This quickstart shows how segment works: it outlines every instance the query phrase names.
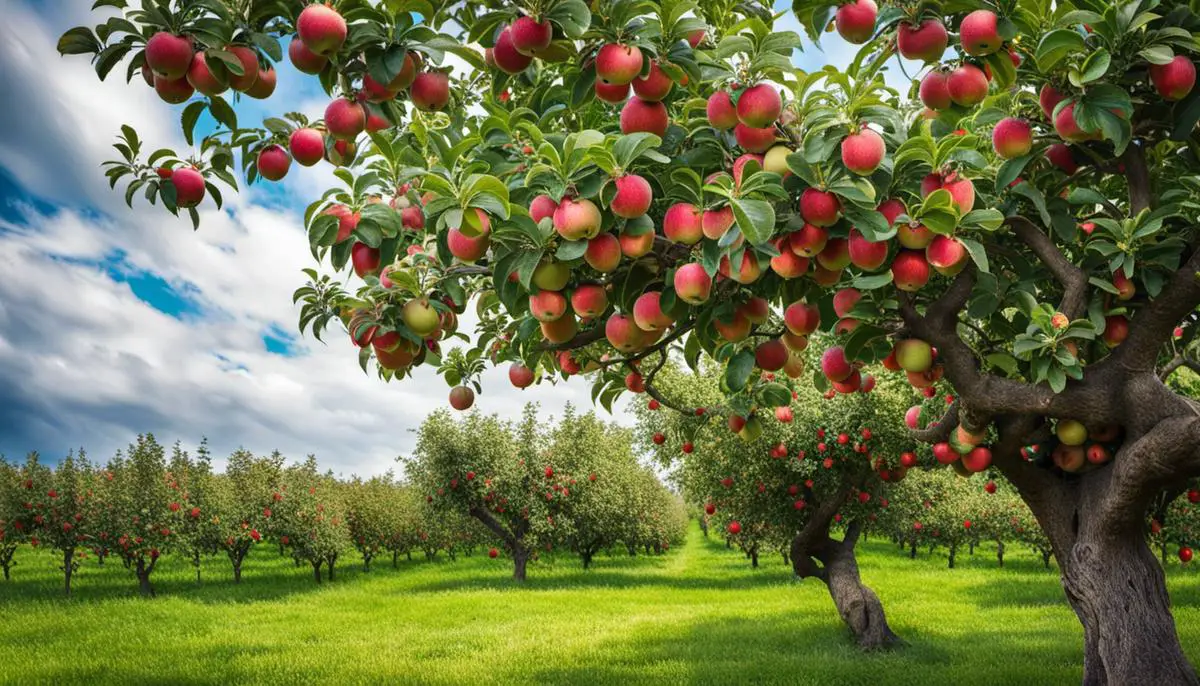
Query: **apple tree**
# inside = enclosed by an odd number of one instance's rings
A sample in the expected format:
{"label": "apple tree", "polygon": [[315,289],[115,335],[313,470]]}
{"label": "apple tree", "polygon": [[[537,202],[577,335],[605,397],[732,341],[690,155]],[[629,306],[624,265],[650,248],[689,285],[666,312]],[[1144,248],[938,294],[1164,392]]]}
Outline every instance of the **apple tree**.
{"label": "apple tree", "polygon": [[[352,548],[347,521],[347,509],[341,488],[332,476],[320,473],[314,456],[310,455],[303,461],[287,467],[281,474],[278,493],[287,493],[276,502],[272,494],[272,532],[292,553],[297,560],[308,562],[313,570],[314,579],[318,584],[322,582],[321,568],[325,568],[328,580],[334,581],[337,561],[341,554]],[[250,528],[252,540],[256,543],[261,539],[261,534]]]}
{"label": "apple tree", "polygon": [[[806,73],[791,62],[802,36],[778,29],[768,5],[701,0],[505,3],[494,0],[436,7],[422,0],[341,0],[336,7],[292,1],[155,0],[132,9],[115,0],[96,11],[121,14],[62,36],[61,53],[92,56],[101,79],[121,64],[128,79],[179,105],[190,153],[148,148],[127,128],[105,173],[113,184],[199,222],[204,199],[222,202],[215,181],[236,189],[235,165],[249,182],[284,178],[291,164],[336,164],[338,185],[306,208],[305,224],[317,266],[299,291],[301,327],[319,337],[331,326],[348,330],[347,351],[386,381],[403,381],[419,364],[437,369],[452,387],[450,404],[469,408],[484,364],[504,364],[518,387],[577,374],[590,378],[598,404],[640,388],[666,408],[694,415],[696,408],[662,394],[653,371],[673,346],[731,370],[709,421],[747,412],[767,386],[749,367],[775,373],[789,363],[785,346],[819,329],[842,338],[823,353],[819,385],[852,392],[865,382],[860,365],[882,361],[922,387],[943,377],[957,397],[940,423],[913,436],[979,462],[986,456],[1013,484],[1050,539],[1068,598],[1083,626],[1086,683],[1198,683],[1178,643],[1163,576],[1140,523],[1164,491],[1172,500],[1200,470],[1200,423],[1193,400],[1162,383],[1159,367],[1173,363],[1172,335],[1200,304],[1196,240],[1195,65],[1197,14],[1182,0],[954,0],[946,3],[794,0],[793,11],[812,43],[830,23],[860,50],[847,64]],[[321,82],[331,101],[320,124],[293,117],[243,122],[226,96],[270,99],[285,39],[289,61]],[[448,346],[469,301],[479,317],[468,351]],[[922,65],[905,93],[888,85],[897,55]],[[194,124],[207,112],[217,128],[196,141]],[[1026,460],[1020,450],[1034,443],[1045,450]],[[762,303],[787,325],[769,324]],[[449,52],[469,68],[448,69]]]}
{"label": "apple tree", "polygon": [[27,502],[27,497],[23,493],[26,489],[19,469],[13,464],[0,457],[0,568],[3,572],[6,581],[11,579],[11,568],[15,563],[13,559],[17,548],[29,538],[24,519],[27,513],[22,503]]}
{"label": "apple tree", "polygon": [[[899,641],[888,626],[879,597],[860,580],[854,548],[862,532],[889,502],[892,483],[906,479],[907,468],[899,461],[905,447],[913,443],[898,422],[884,419],[901,415],[911,392],[896,379],[827,399],[806,378],[800,382],[763,373],[757,406],[714,423],[704,414],[670,412],[654,401],[638,409],[639,429],[663,464],[680,464],[679,479],[688,498],[701,504],[723,533],[745,550],[755,565],[762,550],[783,551],[799,578],[815,578],[826,584],[837,609],[862,647],[884,647]],[[690,406],[711,407],[720,402],[735,366],[725,371],[701,368],[697,374],[666,365],[655,379],[661,392]],[[833,538],[841,528],[842,540]]]}
{"label": "apple tree", "polygon": [[190,505],[187,513],[190,517],[206,520],[216,527],[216,541],[219,548],[225,552],[231,564],[235,583],[240,583],[243,561],[254,546],[275,532],[281,503],[285,498],[284,457],[277,451],[268,456],[257,456],[245,449],[238,449],[230,455],[223,475],[217,479],[211,498],[210,513],[200,504]]}
{"label": "apple tree", "polygon": [[175,542],[171,525],[174,519],[170,506],[173,491],[169,488],[164,447],[150,434],[144,434],[111,459],[106,469],[112,476],[112,487],[105,495],[113,509],[112,536],[114,544],[112,550],[135,575],[142,595],[149,598],[155,595],[150,578],[161,556],[173,547]]}
{"label": "apple tree", "polygon": [[372,560],[382,552],[387,551],[389,538],[398,535],[403,525],[402,499],[401,488],[390,473],[366,480],[355,478],[344,486],[344,495],[347,507],[347,524],[351,541],[362,556],[364,571],[369,571]]}
{"label": "apple tree", "polygon": [[218,500],[218,478],[213,472],[210,454],[206,439],[201,442],[194,459],[176,443],[167,467],[169,481],[168,486],[172,493],[168,508],[173,516],[172,527],[176,540],[176,549],[187,556],[195,571],[197,584],[201,583],[202,557],[212,556],[224,548],[219,514],[215,511]]}

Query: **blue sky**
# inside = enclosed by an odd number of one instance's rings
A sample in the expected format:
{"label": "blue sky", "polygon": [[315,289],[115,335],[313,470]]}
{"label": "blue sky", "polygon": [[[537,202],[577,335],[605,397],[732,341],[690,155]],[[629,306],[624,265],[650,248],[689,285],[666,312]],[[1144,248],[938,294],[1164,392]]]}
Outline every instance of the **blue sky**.
{"label": "blue sky", "polygon": [[[302,282],[301,268],[311,266],[300,214],[333,180],[327,165],[307,169],[296,166],[282,184],[227,193],[224,212],[205,202],[200,232],[145,202],[127,210],[121,193],[110,191],[98,165],[116,154],[111,147],[122,123],[135,126],[150,150],[164,145],[187,150],[176,123],[183,106],[166,106],[139,80],[125,85],[121,66],[102,84],[83,57],[60,58],[53,47],[63,30],[88,21],[87,3],[76,0],[8,0],[0,38],[0,188],[0,453],[13,460],[34,449],[54,460],[72,447],[85,446],[94,458],[106,458],[142,431],[192,447],[206,435],[219,456],[241,446],[263,452],[278,448],[295,459],[313,451],[323,463],[345,473],[376,474],[393,467],[393,458],[412,449],[414,430],[430,407],[445,405],[446,385],[426,369],[414,383],[388,385],[361,373],[354,349],[334,334],[327,346],[297,335],[291,291]],[[586,381],[515,391],[500,368],[487,373],[480,408],[513,417],[526,400],[550,409],[569,401],[589,406]],[[248,122],[291,110],[319,118],[327,100],[314,79],[299,74],[284,61],[273,100],[238,103],[239,118]],[[796,60],[804,68],[847,61],[850,48],[833,37],[822,53],[811,49]]]}

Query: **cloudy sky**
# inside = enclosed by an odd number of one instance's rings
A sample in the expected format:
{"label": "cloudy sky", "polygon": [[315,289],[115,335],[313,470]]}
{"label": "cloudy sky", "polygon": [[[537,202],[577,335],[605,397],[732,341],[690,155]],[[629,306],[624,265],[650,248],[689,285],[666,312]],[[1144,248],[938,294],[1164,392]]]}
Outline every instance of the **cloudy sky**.
{"label": "cloudy sky", "polygon": [[[85,446],[93,458],[106,458],[140,431],[191,447],[206,435],[219,457],[240,446],[259,452],[278,448],[294,459],[314,451],[322,463],[342,473],[381,474],[414,445],[413,430],[431,408],[446,405],[446,384],[428,369],[413,382],[385,384],[359,370],[356,351],[334,332],[328,346],[297,334],[291,293],[303,280],[300,270],[311,265],[301,215],[306,204],[328,186],[329,166],[294,167],[283,183],[227,195],[224,212],[205,201],[200,232],[145,202],[127,210],[121,193],[110,191],[98,165],[116,155],[111,145],[122,124],[134,125],[149,148],[187,149],[177,123],[183,106],[167,106],[139,81],[126,85],[121,66],[102,84],[84,57],[60,58],[54,47],[60,33],[88,22],[87,3],[80,0],[7,0],[0,30],[0,220],[0,453],[13,460],[34,449],[53,461],[71,447]],[[538,402],[547,414],[569,401],[588,407],[589,383],[580,381],[519,391],[509,386],[504,369],[488,371],[477,405],[485,411],[514,417],[525,402]],[[318,119],[327,100],[315,81],[282,64],[271,113],[300,111]],[[820,51],[797,52],[796,63],[805,68],[847,63],[850,48],[831,34]],[[257,102],[239,104],[239,117],[257,120],[269,113]]]}

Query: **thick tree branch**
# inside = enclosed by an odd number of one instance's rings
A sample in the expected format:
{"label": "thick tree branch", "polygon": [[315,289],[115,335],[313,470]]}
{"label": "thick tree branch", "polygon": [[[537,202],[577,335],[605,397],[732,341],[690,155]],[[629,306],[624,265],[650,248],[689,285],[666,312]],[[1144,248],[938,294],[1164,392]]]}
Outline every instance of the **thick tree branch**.
{"label": "thick tree branch", "polygon": [[1124,165],[1124,173],[1129,186],[1130,216],[1136,215],[1143,210],[1151,208],[1153,203],[1153,198],[1150,175],[1148,169],[1142,140],[1136,139],[1129,144],[1121,158]]}
{"label": "thick tree branch", "polygon": [[1058,308],[1062,312],[1071,320],[1079,318],[1086,312],[1088,278],[1086,273],[1069,260],[1047,235],[1029,220],[1018,216],[1008,218],[1006,222],[1016,236],[1032,250],[1063,287],[1063,296]]}
{"label": "thick tree branch", "polygon": [[1200,474],[1200,416],[1174,416],[1162,421],[1147,433],[1122,447],[1113,463],[1110,487],[1106,491],[1101,515],[1116,524],[1138,522],[1157,495],[1165,488]]}
{"label": "thick tree branch", "polygon": [[1120,415],[1118,404],[1110,398],[1097,396],[1094,389],[1117,381],[1111,373],[1096,367],[1083,382],[1070,381],[1063,393],[1056,394],[1045,384],[1031,384],[987,374],[981,371],[974,352],[959,336],[957,331],[958,315],[967,302],[975,281],[973,266],[968,266],[942,296],[927,308],[924,317],[917,310],[911,295],[900,293],[900,313],[910,333],[936,347],[947,378],[955,388],[961,401],[970,408],[973,421],[982,421],[991,416],[1010,414],[1025,414],[1072,418],[1095,423],[1117,423]]}
{"label": "thick tree branch", "polygon": [[509,531],[484,507],[480,505],[472,505],[469,510],[469,514],[478,520],[486,527],[494,533],[509,547],[510,551],[517,545],[517,537],[513,533]]}

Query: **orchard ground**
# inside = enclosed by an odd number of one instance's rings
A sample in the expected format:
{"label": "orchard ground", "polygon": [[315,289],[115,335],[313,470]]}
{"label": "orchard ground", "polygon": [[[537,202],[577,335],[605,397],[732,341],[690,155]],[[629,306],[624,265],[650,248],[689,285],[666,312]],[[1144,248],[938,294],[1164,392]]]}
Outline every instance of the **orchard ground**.
{"label": "orchard ground", "polygon": [[[881,595],[892,626],[910,645],[893,653],[865,654],[853,647],[823,585],[813,581],[796,583],[778,555],[763,555],[759,570],[717,538],[705,539],[694,524],[685,546],[658,557],[602,557],[585,573],[574,558],[546,559],[532,566],[524,588],[510,582],[510,562],[480,553],[455,561],[401,561],[399,571],[384,560],[367,574],[346,558],[336,582],[315,586],[308,568],[296,568],[265,544],[250,554],[240,587],[230,583],[228,562],[221,557],[204,560],[204,585],[197,587],[188,561],[171,555],[156,573],[157,600],[139,599],[132,575],[113,560],[103,569],[90,560],[78,573],[75,599],[62,600],[54,558],[44,551],[20,550],[13,581],[0,585],[0,683],[38,682],[137,683],[467,683],[522,682],[532,683],[1029,684],[1079,683],[1082,672],[1082,629],[1062,595],[1057,569],[1045,570],[1033,554],[1010,545],[1003,570],[996,567],[994,549],[985,545],[948,570],[943,551],[911,560],[894,545],[874,538],[859,546],[863,579]],[[1171,562],[1166,574],[1181,642],[1191,661],[1200,663],[1200,569]]]}

